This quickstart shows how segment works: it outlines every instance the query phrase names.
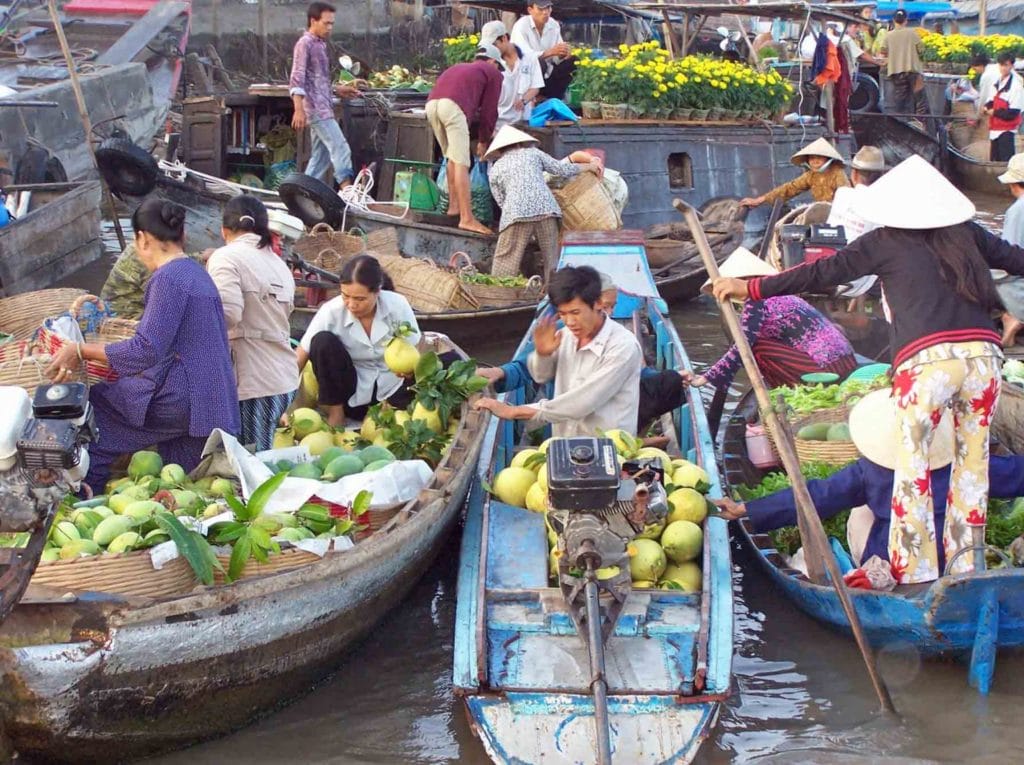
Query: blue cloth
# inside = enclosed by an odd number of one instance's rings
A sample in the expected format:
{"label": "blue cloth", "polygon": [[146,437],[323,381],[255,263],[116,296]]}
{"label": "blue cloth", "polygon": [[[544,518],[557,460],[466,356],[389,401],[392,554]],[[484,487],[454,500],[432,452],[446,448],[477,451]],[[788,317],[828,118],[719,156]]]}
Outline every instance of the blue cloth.
{"label": "blue cloth", "polygon": [[241,429],[240,442],[246,446],[253,444],[258,452],[273,448],[274,433],[282,416],[296,395],[296,390],[291,392],[243,400],[239,402]]}
{"label": "blue cloth", "polygon": [[544,127],[548,121],[566,121],[577,122],[580,118],[560,99],[552,98],[546,100],[535,108],[532,112],[529,121],[530,127]]}
{"label": "blue cloth", "polygon": [[820,33],[817,38],[811,67],[810,76],[813,79],[826,68],[828,61],[828,47],[830,42],[826,33]]}
{"label": "blue cloth", "polygon": [[[807,486],[820,518],[827,519],[857,506],[868,505],[875,517],[861,558],[865,561],[875,555],[887,561],[894,472],[862,458],[828,478],[808,481]],[[791,489],[786,489],[746,503],[747,515],[756,531],[761,533],[797,524],[797,515]],[[989,466],[990,497],[995,498],[1015,498],[1024,495],[1024,456],[991,456]],[[944,524],[946,501],[949,485],[950,467],[931,472],[936,533],[941,535]],[[945,563],[943,546],[939,545],[939,567],[944,571]]]}
{"label": "blue cloth", "polygon": [[[496,392],[501,393],[522,388],[533,381],[529,373],[525,357],[514,360],[501,366],[505,376],[495,384]],[[656,369],[644,366],[641,370],[641,379],[657,377],[660,373]]]}
{"label": "blue cloth", "polygon": [[337,120],[332,118],[311,121],[309,125],[312,138],[312,147],[310,157],[305,170],[305,174],[322,181],[326,172],[333,168],[334,181],[339,184],[353,178],[351,150]]}

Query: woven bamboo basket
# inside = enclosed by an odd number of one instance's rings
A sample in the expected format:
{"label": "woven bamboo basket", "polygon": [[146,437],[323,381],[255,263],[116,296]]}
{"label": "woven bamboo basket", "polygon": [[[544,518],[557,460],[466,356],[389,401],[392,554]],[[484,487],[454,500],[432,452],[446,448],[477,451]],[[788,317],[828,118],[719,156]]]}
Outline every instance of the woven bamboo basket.
{"label": "woven bamboo basket", "polygon": [[400,502],[392,504],[375,507],[370,507],[366,514],[368,517],[366,521],[371,533],[376,532],[400,512],[401,508],[405,506],[405,503]]}
{"label": "woven bamboo basket", "polygon": [[311,264],[326,270],[337,271],[348,260],[364,251],[366,246],[364,237],[354,234],[336,231],[325,223],[319,223],[305,235],[292,244],[292,251]]}
{"label": "woven bamboo basket", "polygon": [[[798,438],[794,436],[795,450],[801,463],[817,462],[835,465],[841,465],[858,459],[861,455],[852,441],[818,441]],[[836,424],[848,421],[850,406],[845,405],[834,408],[811,413],[794,419],[791,424],[794,434],[807,425],[818,423]],[[778,448],[770,430],[766,429],[774,454],[779,457]]]}
{"label": "woven bamboo basket", "polygon": [[[239,578],[247,578],[272,574],[290,570],[312,564],[322,560],[319,556],[294,547],[281,550],[280,554],[270,554],[267,563],[262,563],[250,558],[245,565]],[[225,571],[227,570],[230,562],[230,555],[218,555],[219,560]],[[224,584],[226,580],[225,576],[219,571],[215,571],[215,584]]]}
{"label": "woven bamboo basket", "polygon": [[[540,277],[535,275],[529,279],[525,285],[520,287],[495,285],[485,285],[463,280],[464,286],[481,307],[502,307],[526,303],[537,303],[540,299],[543,292],[543,281]],[[467,254],[463,252],[456,252],[451,257],[448,266],[460,274],[460,278],[478,273],[476,268]]]}
{"label": "woven bamboo basket", "polygon": [[32,338],[46,318],[63,313],[76,298],[86,294],[85,290],[73,288],[56,288],[30,292],[8,297],[0,298],[0,332],[11,335],[17,340],[27,340]]}
{"label": "woven bamboo basket", "polygon": [[42,585],[62,590],[108,592],[122,595],[158,598],[181,595],[193,589],[199,583],[189,565],[182,556],[171,560],[158,570],[153,568],[148,550],[121,554],[104,554],[64,561],[39,563],[31,579],[31,584]]}
{"label": "woven bamboo basket", "polygon": [[[19,340],[0,345],[0,385],[22,387],[32,396],[39,385],[49,384],[51,381],[45,372],[51,361],[51,357],[38,341]],[[70,381],[85,382],[85,375],[77,372]]]}
{"label": "woven bamboo basket", "polygon": [[[84,333],[85,341],[106,344],[129,339],[135,336],[138,325],[137,319],[106,318],[101,322],[97,331]],[[102,382],[109,382],[117,379],[117,375],[106,362],[96,361],[87,361],[86,366],[86,380],[90,385]],[[45,325],[38,332],[38,342],[46,353],[54,354],[68,341]],[[104,310],[104,303],[93,295],[82,295],[74,300],[67,312],[81,323],[81,310],[86,302],[95,303],[101,311]]]}
{"label": "woven bamboo basket", "polygon": [[563,187],[551,190],[562,211],[562,225],[565,230],[578,231],[607,231],[621,229],[621,221],[616,211],[613,200],[599,178],[591,172],[582,172]]}
{"label": "woven bamboo basket", "polygon": [[406,297],[414,310],[426,313],[441,312],[451,310],[470,310],[479,308],[479,304],[456,273],[439,268],[432,260],[381,255],[377,258],[394,283],[396,291]]}
{"label": "woven bamboo basket", "polygon": [[382,256],[401,257],[402,254],[399,247],[398,232],[396,228],[392,227],[386,227],[372,231],[365,235],[365,246],[368,253],[377,257]]}

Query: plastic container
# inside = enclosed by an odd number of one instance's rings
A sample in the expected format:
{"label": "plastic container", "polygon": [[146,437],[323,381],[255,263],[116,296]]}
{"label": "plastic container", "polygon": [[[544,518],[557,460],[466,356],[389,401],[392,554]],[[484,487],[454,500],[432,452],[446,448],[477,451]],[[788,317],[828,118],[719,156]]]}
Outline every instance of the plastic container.
{"label": "plastic container", "polygon": [[847,379],[868,382],[889,371],[891,365],[884,363],[875,363],[860,367],[850,374]]}
{"label": "plastic container", "polygon": [[839,375],[831,372],[816,372],[814,373],[808,373],[801,376],[801,380],[805,383],[810,384],[831,384],[837,382],[839,379]]}
{"label": "plastic container", "polygon": [[0,411],[4,412],[0,420],[0,471],[7,471],[14,467],[17,461],[17,441],[31,412],[31,402],[28,392],[21,387],[3,386],[0,389]]}
{"label": "plastic container", "polygon": [[762,469],[776,466],[778,462],[764,426],[757,424],[747,424],[745,438],[748,457],[755,466]]}

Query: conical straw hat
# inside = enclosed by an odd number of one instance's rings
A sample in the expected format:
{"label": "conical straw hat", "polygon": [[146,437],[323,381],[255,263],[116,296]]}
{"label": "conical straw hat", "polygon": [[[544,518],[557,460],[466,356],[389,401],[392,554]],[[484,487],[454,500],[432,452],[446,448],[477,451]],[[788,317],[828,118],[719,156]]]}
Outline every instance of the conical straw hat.
{"label": "conical straw hat", "polygon": [[819,138],[807,146],[801,149],[791,157],[791,162],[796,165],[800,166],[806,162],[806,158],[813,156],[821,156],[836,160],[845,165],[845,161],[843,158],[830,142],[824,138]]}
{"label": "conical straw hat", "polygon": [[[731,278],[748,278],[758,276],[767,276],[777,274],[778,270],[745,248],[739,246],[719,267],[720,277]],[[710,292],[712,282],[709,278],[700,289],[706,293]]]}
{"label": "conical straw hat", "polygon": [[493,154],[500,150],[515,145],[526,143],[539,143],[538,139],[510,125],[506,125],[501,128],[492,140],[492,142],[483,158],[486,162],[493,159]]}
{"label": "conical straw hat", "polygon": [[[863,456],[872,462],[891,470],[895,468],[896,450],[901,439],[896,427],[896,406],[889,389],[883,389],[867,394],[852,409],[849,416],[849,428],[852,441]],[[954,445],[953,424],[950,410],[946,409],[938,426],[934,429],[929,460],[931,470],[944,467],[952,462]]]}
{"label": "conical straw hat", "polygon": [[872,184],[854,202],[854,212],[869,222],[886,227],[920,230],[942,228],[971,220],[976,212],[974,204],[937,170],[920,156],[914,155],[898,165]]}

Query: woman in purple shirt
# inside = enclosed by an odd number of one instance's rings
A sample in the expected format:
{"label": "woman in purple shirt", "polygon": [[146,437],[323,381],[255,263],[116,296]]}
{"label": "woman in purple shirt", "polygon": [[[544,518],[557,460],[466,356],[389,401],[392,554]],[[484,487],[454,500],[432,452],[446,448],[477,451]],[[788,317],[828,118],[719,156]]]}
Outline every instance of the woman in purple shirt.
{"label": "woman in purple shirt", "polygon": [[216,427],[235,435],[239,430],[238,400],[221,301],[215,285],[201,265],[183,255],[185,213],[183,207],[151,197],[139,205],[132,218],[138,257],[152,274],[146,288],[145,307],[134,338],[111,344],[88,343],[66,344],[55,356],[48,372],[55,382],[67,381],[84,360],[106,361],[119,377],[115,382],[97,384],[89,391],[98,430],[98,439],[90,448],[90,465],[86,481],[96,492],[101,492],[109,476],[110,465],[118,456],[156,445],[164,460],[191,470],[198,464],[206,439]]}

